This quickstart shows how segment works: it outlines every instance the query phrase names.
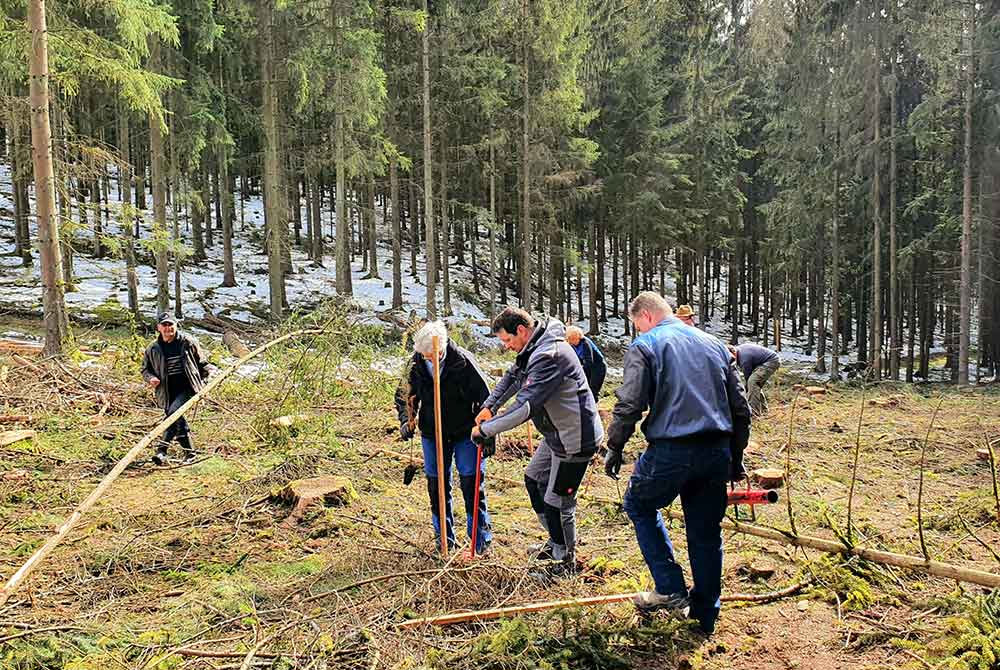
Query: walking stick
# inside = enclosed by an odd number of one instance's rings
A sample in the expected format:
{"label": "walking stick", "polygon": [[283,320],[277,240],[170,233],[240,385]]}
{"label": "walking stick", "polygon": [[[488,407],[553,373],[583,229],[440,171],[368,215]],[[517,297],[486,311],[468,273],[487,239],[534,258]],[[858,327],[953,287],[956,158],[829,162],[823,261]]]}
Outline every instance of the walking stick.
{"label": "walking stick", "polygon": [[435,422],[436,457],[438,478],[438,490],[439,524],[441,552],[445,558],[448,554],[448,550],[444,464],[441,413],[439,342],[439,336],[433,336],[433,387]]}
{"label": "walking stick", "polygon": [[481,444],[476,444],[477,450],[477,455],[475,485],[474,502],[470,554],[470,559],[474,560],[476,556],[476,550],[478,542],[478,525],[481,481],[481,468],[483,456],[483,448]]}

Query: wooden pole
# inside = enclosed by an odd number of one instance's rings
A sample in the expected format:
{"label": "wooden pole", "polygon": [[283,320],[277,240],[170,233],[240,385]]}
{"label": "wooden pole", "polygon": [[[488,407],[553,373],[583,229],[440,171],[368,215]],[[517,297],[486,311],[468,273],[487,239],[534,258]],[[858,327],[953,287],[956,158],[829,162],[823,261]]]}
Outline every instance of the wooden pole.
{"label": "wooden pole", "polygon": [[[427,625],[441,626],[472,621],[478,621],[517,616],[523,614],[547,610],[619,603],[632,600],[639,593],[625,593],[572,599],[540,602],[524,605],[458,613],[412,620],[398,624],[398,628],[407,629]],[[803,589],[806,583],[798,583],[779,591],[765,594],[731,594],[720,597],[723,602],[765,602],[792,595]]]}
{"label": "wooden pole", "polygon": [[444,460],[443,455],[443,444],[441,416],[439,340],[438,336],[433,336],[433,382],[435,426],[436,455],[438,479],[438,497],[440,542],[442,556],[448,557],[446,505]]}
{"label": "wooden pole", "polygon": [[127,453],[105,477],[88,497],[83,501],[57,530],[14,574],[0,590],[0,606],[3,606],[29,575],[60,543],[86,512],[90,510],[122,472],[156,439],[162,435],[173,423],[243,364],[261,354],[274,346],[294,337],[305,334],[319,334],[322,330],[301,330],[284,335],[261,346],[241,358],[208,382],[205,387],[154,428]]}

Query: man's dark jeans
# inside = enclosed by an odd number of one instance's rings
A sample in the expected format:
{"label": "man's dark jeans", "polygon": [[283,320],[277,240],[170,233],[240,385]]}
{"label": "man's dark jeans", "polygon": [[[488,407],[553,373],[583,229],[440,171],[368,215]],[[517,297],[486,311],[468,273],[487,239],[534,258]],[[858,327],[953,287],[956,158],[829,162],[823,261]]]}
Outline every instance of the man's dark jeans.
{"label": "man's dark jeans", "polygon": [[[168,427],[162,438],[164,442],[168,444],[175,439],[186,437],[189,433],[189,427],[183,415]],[[182,390],[171,398],[168,406],[165,411],[165,416],[168,417],[178,409],[185,403],[192,398],[194,394],[191,390]]]}
{"label": "man's dark jeans", "polygon": [[[705,632],[712,633],[720,608],[722,561],[722,537],[720,523],[724,516],[727,500],[726,488],[730,467],[729,435],[714,434],[661,442],[647,448],[636,464],[624,500],[624,509],[634,524],[639,547],[654,579],[656,591],[662,595],[673,595],[690,602],[690,616],[698,620]],[[681,568],[676,562],[672,545],[659,510],[672,502],[679,494],[684,514],[689,558],[694,586],[688,593]]]}

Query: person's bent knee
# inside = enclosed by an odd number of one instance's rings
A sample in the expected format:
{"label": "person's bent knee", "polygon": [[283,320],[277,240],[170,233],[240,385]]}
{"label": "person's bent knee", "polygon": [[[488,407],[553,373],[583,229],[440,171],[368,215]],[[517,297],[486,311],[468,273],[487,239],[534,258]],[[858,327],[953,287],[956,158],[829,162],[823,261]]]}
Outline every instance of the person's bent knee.
{"label": "person's bent knee", "polygon": [[526,475],[524,477],[524,484],[529,496],[529,500],[533,510],[539,514],[545,513],[545,507],[544,496],[541,490],[540,482]]}

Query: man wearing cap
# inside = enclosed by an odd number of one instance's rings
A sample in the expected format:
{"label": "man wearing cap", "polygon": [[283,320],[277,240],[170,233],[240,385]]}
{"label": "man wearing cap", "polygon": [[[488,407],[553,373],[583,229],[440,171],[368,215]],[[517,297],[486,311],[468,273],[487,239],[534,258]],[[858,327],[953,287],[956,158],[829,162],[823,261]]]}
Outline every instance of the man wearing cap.
{"label": "man wearing cap", "polygon": [[593,396],[597,400],[606,377],[607,368],[604,356],[595,343],[589,338],[585,336],[582,329],[576,326],[566,326],[566,340],[573,348],[582,366]]}
{"label": "man wearing cap", "polygon": [[[162,313],[158,319],[157,327],[158,338],[146,348],[141,372],[144,379],[155,391],[157,404],[165,410],[166,416],[170,416],[204,387],[204,382],[209,376],[208,364],[196,339],[189,335],[178,331],[176,319],[168,313]],[[152,460],[156,465],[166,464],[169,443],[176,438],[184,452],[184,462],[191,462],[195,456],[186,419],[182,416],[169,426],[159,442]]]}
{"label": "man wearing cap", "polygon": [[674,315],[684,324],[690,326],[696,326],[694,319],[695,314],[690,305],[680,305]]}
{"label": "man wearing cap", "polygon": [[[655,590],[637,594],[633,601],[640,610],[668,609],[697,620],[703,632],[712,634],[719,613],[723,552],[721,525],[727,502],[727,481],[743,479],[742,455],[749,436],[750,413],[733,358],[720,340],[695,328],[689,328],[672,315],[669,305],[659,294],[649,291],[640,293],[629,305],[628,315],[640,335],[634,339],[625,355],[623,380],[609,430],[605,472],[616,480],[623,461],[623,450],[646,409],[650,409],[641,427],[648,446],[635,464],[623,502],[624,510],[634,525],[639,547],[654,581]],[[683,512],[693,587],[688,591],[659,509],[671,504],[679,495]]]}

